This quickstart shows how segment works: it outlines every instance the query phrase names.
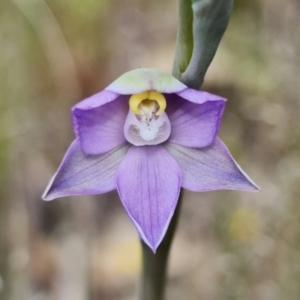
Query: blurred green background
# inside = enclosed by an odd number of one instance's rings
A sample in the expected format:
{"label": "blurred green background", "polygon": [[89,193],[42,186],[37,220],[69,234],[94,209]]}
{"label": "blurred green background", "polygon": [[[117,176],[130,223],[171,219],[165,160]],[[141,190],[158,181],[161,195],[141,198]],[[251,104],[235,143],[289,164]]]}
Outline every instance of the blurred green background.
{"label": "blurred green background", "polygon": [[[171,72],[175,42],[177,19],[177,1],[173,0],[84,0],[0,0],[0,241],[0,298],[6,300],[130,300],[135,298],[140,266],[140,253],[138,235],[122,207],[116,193],[92,197],[77,197],[44,202],[40,198],[49,180],[57,168],[67,147],[74,138],[70,118],[70,107],[85,97],[99,91],[124,72],[139,67],[151,67]],[[300,300],[300,103],[299,99],[300,71],[300,0],[236,0],[233,16],[214,60],[207,74],[203,89],[229,98],[220,134],[239,163],[261,188],[261,193],[245,193],[233,191],[202,193],[186,192],[178,229],[171,254],[167,292],[167,300]]]}

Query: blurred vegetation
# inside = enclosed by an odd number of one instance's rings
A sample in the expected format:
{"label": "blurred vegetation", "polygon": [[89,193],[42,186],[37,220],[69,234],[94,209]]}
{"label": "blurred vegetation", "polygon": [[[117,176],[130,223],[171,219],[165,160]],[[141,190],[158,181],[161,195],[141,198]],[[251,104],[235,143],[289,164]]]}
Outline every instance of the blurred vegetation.
{"label": "blurred vegetation", "polygon": [[[100,90],[125,71],[140,67],[152,67],[171,72],[176,33],[177,13],[176,1],[119,0],[115,1],[43,0],[1,0],[0,5],[0,264],[0,298],[6,300],[86,300],[133,299],[139,268],[139,244],[136,232],[122,208],[116,193],[92,197],[77,197],[47,202],[40,201],[40,196],[74,136],[70,120],[70,109],[73,104]],[[208,72],[203,88],[229,98],[220,135],[240,164],[262,189],[259,194],[225,191],[198,194],[186,192],[178,232],[173,246],[170,266],[167,299],[244,300],[298,300],[300,296],[300,129],[298,85],[300,76],[300,5],[298,0],[236,0],[233,16],[217,54]]]}

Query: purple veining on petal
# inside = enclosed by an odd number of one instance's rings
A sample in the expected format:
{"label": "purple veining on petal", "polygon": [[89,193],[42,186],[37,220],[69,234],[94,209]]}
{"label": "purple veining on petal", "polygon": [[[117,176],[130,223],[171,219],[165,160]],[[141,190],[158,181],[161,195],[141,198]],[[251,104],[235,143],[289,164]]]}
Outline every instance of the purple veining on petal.
{"label": "purple veining on petal", "polygon": [[167,152],[162,146],[148,146],[136,147],[132,146],[128,151],[125,158],[119,166],[116,179],[118,191],[122,202],[129,215],[146,244],[155,251],[163,238],[172,217],[178,201],[181,183],[181,172],[177,163]]}
{"label": "purple veining on petal", "polygon": [[110,91],[104,90],[100,92],[85,99],[73,106],[72,110],[76,109],[85,110],[89,110],[98,107],[115,100],[121,95],[117,93]]}
{"label": "purple veining on petal", "polygon": [[235,190],[256,191],[260,189],[257,186],[233,159],[229,151],[223,142],[218,137],[210,146],[204,148],[190,148],[175,144],[169,143],[165,143],[165,147],[169,153],[173,156],[178,163],[182,171],[182,187],[192,191],[197,191],[199,192],[217,190]]}
{"label": "purple veining on petal", "polygon": [[167,107],[166,112],[168,115],[172,125],[171,135],[169,139],[170,142],[189,147],[196,147],[198,148],[205,147],[211,144],[217,135],[220,127],[221,120],[225,105],[225,101],[221,100],[217,101],[209,101],[202,104],[196,104],[185,100],[175,94],[170,95],[166,95],[167,103]]}
{"label": "purple veining on petal", "polygon": [[177,93],[176,94],[184,99],[195,103],[200,104],[204,103],[208,101],[227,101],[226,99],[217,95],[212,94],[207,92],[195,90],[190,88],[187,88]]}
{"label": "purple veining on petal", "polygon": [[126,142],[123,130],[128,110],[128,96],[119,96],[117,100],[89,110],[83,110],[75,107],[72,112],[72,117],[76,136],[79,141],[83,151],[87,154],[95,155],[104,153],[109,151],[117,146]]}
{"label": "purple veining on petal", "polygon": [[88,195],[105,193],[116,188],[115,183],[115,176],[118,166],[125,156],[127,151],[130,146],[125,144],[114,149],[107,153],[100,155],[87,155],[83,153],[77,140],[75,140],[70,146],[58,170],[55,174],[42,196],[44,200],[52,200],[59,197],[78,195]]}

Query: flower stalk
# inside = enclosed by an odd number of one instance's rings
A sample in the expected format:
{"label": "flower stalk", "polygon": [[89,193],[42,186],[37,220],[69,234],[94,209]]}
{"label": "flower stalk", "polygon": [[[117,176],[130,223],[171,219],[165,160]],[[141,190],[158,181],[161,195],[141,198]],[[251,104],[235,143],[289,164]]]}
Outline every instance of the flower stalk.
{"label": "flower stalk", "polygon": [[[206,72],[217,50],[220,41],[227,27],[233,6],[233,0],[178,0],[179,8],[179,15],[176,46],[173,66],[172,75],[190,88],[199,89],[203,83]],[[164,239],[155,254],[141,239],[142,249],[142,274],[140,290],[140,300],[164,300],[166,275],[168,258],[172,242],[176,229],[180,212],[183,191],[182,188],[176,209]]]}

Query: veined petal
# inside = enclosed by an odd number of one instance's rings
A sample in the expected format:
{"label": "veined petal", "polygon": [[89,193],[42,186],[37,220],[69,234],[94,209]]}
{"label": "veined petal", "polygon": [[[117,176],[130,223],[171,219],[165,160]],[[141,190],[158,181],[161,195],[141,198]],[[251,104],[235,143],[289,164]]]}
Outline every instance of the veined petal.
{"label": "veined petal", "polygon": [[120,165],[117,171],[116,184],[122,202],[129,215],[145,243],[155,252],[156,249],[162,240],[172,217],[177,204],[181,185],[181,172],[177,163],[167,152],[162,146],[143,146],[139,147],[131,147],[127,153],[125,158]]}
{"label": "veined petal", "polygon": [[85,99],[73,106],[72,110],[76,109],[85,110],[89,110],[98,107],[115,100],[120,96],[120,94],[105,90],[102,91],[90,97]]}
{"label": "veined petal", "polygon": [[172,129],[169,141],[178,144],[189,147],[196,147],[198,148],[205,147],[211,144],[217,135],[220,127],[221,119],[225,105],[225,100],[208,101],[201,104],[196,104],[185,100],[175,94],[170,95],[166,95],[168,103],[166,112],[172,125]]}
{"label": "veined petal", "polygon": [[112,190],[116,188],[115,183],[115,177],[116,171],[120,163],[124,158],[127,151],[130,146],[125,144],[114,149],[107,153],[100,155],[87,155],[83,153],[76,139],[69,148],[58,170],[51,180],[42,197],[45,200],[52,200],[56,198],[67,196],[101,194]]}
{"label": "veined petal", "polygon": [[124,126],[128,110],[128,96],[120,96],[119,98],[112,102],[103,105],[99,107],[93,108],[88,110],[79,108],[75,106],[72,111],[72,116],[75,134],[80,143],[82,150],[87,154],[97,155],[107,152],[120,145],[125,143],[126,139],[124,135]]}
{"label": "veined petal", "polygon": [[167,143],[164,145],[167,150],[177,161],[182,171],[182,187],[192,191],[200,191],[198,192],[216,190],[235,190],[256,191],[260,190],[257,186],[239,166],[232,157],[229,151],[223,142],[217,137],[214,142],[209,146],[205,148],[190,148],[175,144]]}
{"label": "veined petal", "polygon": [[167,73],[155,69],[141,68],[130,71],[126,73],[121,76],[106,88],[106,90],[116,93],[123,94],[135,94],[140,93],[146,91],[154,90],[161,93],[176,93],[186,89],[186,86],[179,81],[171,75]]}
{"label": "veined petal", "polygon": [[177,93],[177,95],[188,101],[200,104],[204,103],[208,101],[227,101],[226,99],[217,95],[212,94],[207,92],[197,90],[189,88],[187,88]]}

